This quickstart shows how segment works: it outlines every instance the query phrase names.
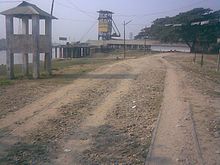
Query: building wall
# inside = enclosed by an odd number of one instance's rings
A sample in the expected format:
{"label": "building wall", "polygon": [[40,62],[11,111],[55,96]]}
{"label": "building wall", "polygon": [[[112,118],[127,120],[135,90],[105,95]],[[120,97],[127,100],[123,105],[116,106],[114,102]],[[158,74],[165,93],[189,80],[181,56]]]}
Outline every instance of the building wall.
{"label": "building wall", "polygon": [[187,46],[175,46],[169,45],[171,46],[165,45],[152,45],[151,48],[152,51],[156,51],[167,52],[172,51],[185,52],[189,53],[190,52],[190,48]]}

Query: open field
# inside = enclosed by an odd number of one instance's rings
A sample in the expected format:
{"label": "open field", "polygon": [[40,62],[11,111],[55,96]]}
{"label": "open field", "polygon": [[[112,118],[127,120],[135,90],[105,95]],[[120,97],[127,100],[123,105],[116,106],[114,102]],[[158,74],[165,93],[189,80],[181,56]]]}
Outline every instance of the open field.
{"label": "open field", "polygon": [[19,77],[15,80],[9,81],[4,78],[1,79],[0,92],[0,164],[6,165],[11,164],[80,164],[84,165],[93,164],[123,163],[128,164],[177,164],[215,164],[219,161],[220,130],[219,126],[220,118],[219,104],[220,74],[215,71],[215,56],[205,56],[205,62],[202,69],[198,63],[192,63],[193,54],[171,53],[144,55],[144,52],[127,52],[127,60],[121,60],[123,55],[120,51],[109,54],[98,54],[92,58],[65,60],[57,60],[53,62],[53,76],[41,75],[42,79],[36,80]]}

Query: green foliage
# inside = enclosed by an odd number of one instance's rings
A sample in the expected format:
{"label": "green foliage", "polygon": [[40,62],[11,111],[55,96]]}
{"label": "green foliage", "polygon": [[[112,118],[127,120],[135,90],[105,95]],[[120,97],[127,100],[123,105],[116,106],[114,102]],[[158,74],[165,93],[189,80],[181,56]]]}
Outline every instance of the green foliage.
{"label": "green foliage", "polygon": [[4,79],[0,79],[0,86],[2,86],[11,85],[12,83],[12,81],[10,80]]}
{"label": "green foliage", "polygon": [[[146,34],[150,39],[154,39],[159,40],[163,42],[167,42],[171,43],[176,42],[184,42],[190,47],[192,52],[197,48],[204,49],[208,51],[216,42],[220,35],[220,25],[219,21],[220,15],[220,10],[214,12],[210,9],[198,8],[193,9],[187,12],[181,13],[173,17],[159,18],[155,20],[150,28],[147,28],[147,32],[148,33],[144,33],[146,29],[143,29],[136,37],[137,40]],[[202,22],[209,20],[208,24],[202,24]],[[191,24],[195,22],[197,24]]]}

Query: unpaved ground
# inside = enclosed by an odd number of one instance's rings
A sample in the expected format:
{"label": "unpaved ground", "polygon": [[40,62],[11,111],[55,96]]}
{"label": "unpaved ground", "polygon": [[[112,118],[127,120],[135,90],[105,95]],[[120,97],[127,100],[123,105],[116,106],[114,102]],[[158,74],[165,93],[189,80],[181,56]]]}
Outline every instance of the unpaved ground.
{"label": "unpaved ground", "polygon": [[[218,79],[214,75],[209,76],[210,71],[200,69],[195,65],[190,62],[192,55],[186,54],[178,54],[171,53],[144,57],[144,58],[126,60],[117,63],[100,67],[94,71],[78,77],[78,79],[67,85],[60,86],[55,90],[54,88],[40,98],[36,98],[27,105],[10,112],[6,111],[5,115],[0,119],[0,158],[0,164],[76,164],[76,165],[121,163],[122,164],[145,164],[146,158],[148,158],[146,163],[153,164],[206,164],[217,165],[219,162],[219,96],[218,92],[219,86]],[[154,130],[158,131],[153,135]],[[160,111],[160,117],[158,117]]]}
{"label": "unpaved ground", "polygon": [[190,108],[192,112],[192,116],[194,123],[195,127],[195,131],[197,135],[198,142],[201,158],[202,156],[202,164],[213,165],[218,165],[220,161],[220,99],[220,73],[215,72],[216,64],[216,56],[205,55],[204,61],[205,59],[205,64],[202,69],[199,64],[192,64],[193,55],[187,54],[178,54],[176,55],[170,55],[165,58],[175,67],[180,79],[182,85],[182,89],[184,89],[182,96],[185,101],[189,103]]}
{"label": "unpaved ground", "polygon": [[165,72],[165,67],[161,62],[160,58],[145,57],[141,59],[133,59],[101,67],[95,71],[82,76],[71,84],[61,87],[38,99],[32,103],[14,112],[9,113],[0,119],[1,135],[1,160],[2,164],[26,164],[30,163],[45,164],[81,164],[108,163],[117,161],[129,164],[144,164],[147,151],[150,143],[152,130],[160,109],[160,104],[162,97]]}
{"label": "unpaved ground", "polygon": [[181,83],[182,81],[178,76],[177,72],[177,68],[170,64],[164,60],[164,63],[166,63],[167,69],[166,83],[160,117],[158,121],[158,126],[154,141],[153,140],[152,148],[148,156],[147,164],[154,165],[162,164],[165,165],[169,165],[182,164],[186,165],[191,164],[203,164],[200,160],[200,156],[197,150],[197,145],[196,147],[197,142],[193,135],[193,129],[190,111],[188,102],[182,98],[185,89],[183,87]]}

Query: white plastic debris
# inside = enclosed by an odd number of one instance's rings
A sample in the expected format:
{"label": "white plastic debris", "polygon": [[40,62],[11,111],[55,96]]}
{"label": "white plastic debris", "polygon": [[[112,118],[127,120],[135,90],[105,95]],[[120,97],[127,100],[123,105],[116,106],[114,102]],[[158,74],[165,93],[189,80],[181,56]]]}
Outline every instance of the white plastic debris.
{"label": "white plastic debris", "polygon": [[135,105],[131,107],[133,108],[131,109],[134,109],[138,106]]}
{"label": "white plastic debris", "polygon": [[64,152],[71,152],[71,150],[69,149],[65,149]]}

